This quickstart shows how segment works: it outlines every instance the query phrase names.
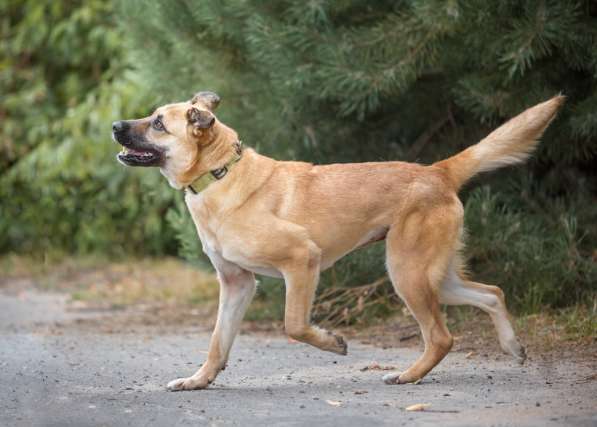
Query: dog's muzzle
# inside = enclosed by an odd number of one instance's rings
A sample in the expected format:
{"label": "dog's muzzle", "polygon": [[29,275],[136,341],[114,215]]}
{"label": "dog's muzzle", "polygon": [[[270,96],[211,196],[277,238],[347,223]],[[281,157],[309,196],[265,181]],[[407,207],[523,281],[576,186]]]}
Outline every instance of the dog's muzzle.
{"label": "dog's muzzle", "polygon": [[142,136],[135,133],[131,124],[126,121],[117,121],[112,123],[112,137],[115,142],[119,143],[123,147],[121,152],[117,154],[117,160],[121,163],[128,166],[160,166],[163,161],[163,151],[152,145]]}

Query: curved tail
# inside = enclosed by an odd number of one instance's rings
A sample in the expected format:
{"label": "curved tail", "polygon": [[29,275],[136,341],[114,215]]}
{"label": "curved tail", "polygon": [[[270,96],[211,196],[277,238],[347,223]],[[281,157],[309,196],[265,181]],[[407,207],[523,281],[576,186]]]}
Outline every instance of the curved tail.
{"label": "curved tail", "polygon": [[449,176],[457,189],[478,173],[492,170],[509,165],[523,162],[527,159],[538,144],[538,140],[555,116],[559,108],[565,102],[565,97],[560,95],[526,110],[495,130],[477,144],[470,147],[456,155],[436,163],[433,165],[447,170]]}

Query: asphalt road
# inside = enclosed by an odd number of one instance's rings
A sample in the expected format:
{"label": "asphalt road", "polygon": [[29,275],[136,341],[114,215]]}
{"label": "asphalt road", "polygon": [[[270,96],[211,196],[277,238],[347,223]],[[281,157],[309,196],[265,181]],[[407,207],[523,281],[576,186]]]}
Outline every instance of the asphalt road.
{"label": "asphalt road", "polygon": [[[361,369],[375,363],[406,368],[420,353],[415,349],[382,349],[351,342],[347,357],[325,353],[301,344],[291,344],[283,337],[241,335],[235,344],[228,368],[217,379],[210,389],[190,392],[167,392],[164,385],[171,379],[192,374],[205,356],[209,334],[186,328],[165,333],[148,327],[134,332],[106,333],[78,326],[81,314],[65,312],[64,297],[28,292],[18,296],[0,295],[0,426],[183,426],[187,425],[300,426],[439,425],[443,426],[512,425],[535,426],[597,426],[597,383],[591,363],[580,364],[562,360],[528,364],[521,367],[503,355],[491,355],[466,358],[464,353],[453,353],[418,385],[387,386],[381,381],[384,371]],[[422,412],[408,412],[403,408],[418,403],[431,404]]]}

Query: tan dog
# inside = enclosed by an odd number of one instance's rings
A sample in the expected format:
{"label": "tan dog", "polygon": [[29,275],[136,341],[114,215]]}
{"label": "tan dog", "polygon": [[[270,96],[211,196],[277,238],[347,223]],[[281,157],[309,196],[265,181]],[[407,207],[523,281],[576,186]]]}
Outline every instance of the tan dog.
{"label": "tan dog", "polygon": [[[509,318],[502,291],[497,287],[469,281],[463,274],[463,263],[459,255],[463,230],[463,206],[456,194],[461,186],[477,173],[525,161],[564,100],[561,95],[525,111],[493,132],[479,143],[450,158],[428,166],[402,162],[314,165],[308,163],[276,161],[247,148],[235,164],[240,141],[237,133],[216,119],[213,112],[219,102],[218,96],[210,92],[200,92],[191,101],[161,106],[151,116],[138,120],[114,122],[113,138],[126,148],[117,157],[123,164],[134,166],[158,166],[173,188],[186,190],[185,199],[205,251],[217,271],[221,287],[217,322],[211,340],[207,360],[193,376],[172,381],[166,386],[171,390],[204,389],[225,365],[242,318],[255,292],[254,273],[283,278],[286,285],[285,330],[292,338],[338,354],[346,354],[347,348],[343,338],[310,324],[310,312],[320,273],[346,254],[371,242],[386,239],[388,272],[397,293],[405,302],[420,325],[425,346],[423,355],[404,372],[385,375],[384,382],[392,384],[413,382],[420,379],[445,357],[454,343],[440,311],[440,304],[468,304],[481,308],[491,316],[503,350],[524,362],[525,352],[517,340]],[[193,188],[199,178],[205,189]]]}

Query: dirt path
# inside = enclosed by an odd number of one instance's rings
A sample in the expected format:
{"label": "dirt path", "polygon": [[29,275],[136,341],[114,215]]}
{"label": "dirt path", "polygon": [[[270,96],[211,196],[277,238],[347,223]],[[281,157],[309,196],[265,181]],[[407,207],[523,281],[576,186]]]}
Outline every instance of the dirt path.
{"label": "dirt path", "polygon": [[[105,333],[92,326],[102,324],[102,317],[119,315],[112,312],[82,314],[65,311],[65,296],[46,295],[31,291],[17,295],[0,295],[0,426],[72,426],[121,425],[141,426],[184,425],[315,425],[320,426],[417,425],[468,426],[478,425],[579,426],[597,426],[597,381],[590,363],[573,363],[566,360],[526,364],[523,368],[503,356],[474,357],[467,359],[465,354],[454,352],[419,385],[387,386],[381,382],[382,371],[361,369],[374,363],[405,368],[420,353],[414,349],[382,349],[351,342],[348,356],[344,357],[322,352],[301,344],[291,344],[282,336],[241,335],[236,343],[228,367],[209,390],[177,393],[167,392],[164,386],[169,380],[192,373],[205,356],[209,336],[205,329],[141,327],[134,331]],[[431,403],[425,412],[407,412],[403,408],[416,403]]]}

